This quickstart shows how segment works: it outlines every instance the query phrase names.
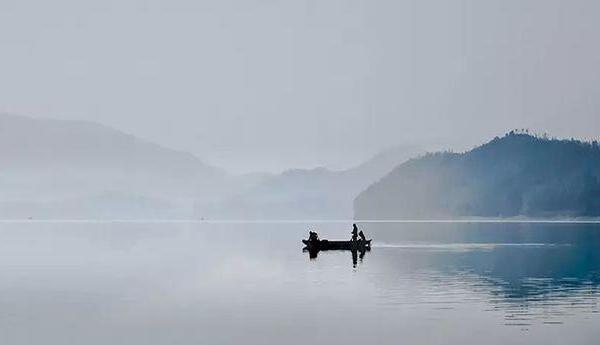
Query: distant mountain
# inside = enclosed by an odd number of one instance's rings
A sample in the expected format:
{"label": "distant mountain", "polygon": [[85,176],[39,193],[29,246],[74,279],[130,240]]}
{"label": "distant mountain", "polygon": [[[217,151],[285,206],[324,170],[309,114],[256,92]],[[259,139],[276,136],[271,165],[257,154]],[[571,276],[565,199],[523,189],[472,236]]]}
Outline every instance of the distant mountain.
{"label": "distant mountain", "polygon": [[212,177],[224,174],[221,170],[207,165],[191,154],[166,148],[97,123],[82,121],[42,119],[4,114],[0,114],[0,162],[4,170],[19,171],[32,169],[59,170],[109,170],[132,173],[159,175],[167,177],[184,177],[195,176]]}
{"label": "distant mountain", "polygon": [[20,219],[137,219],[171,219],[184,217],[190,214],[191,203],[185,209],[185,202],[180,205],[173,202],[156,198],[150,198],[140,195],[135,195],[127,193],[107,192],[102,194],[71,198],[47,200],[30,200],[4,201],[0,202],[0,214],[3,218]]}
{"label": "distant mountain", "polygon": [[0,218],[65,219],[97,218],[101,219],[142,218],[272,219],[352,218],[352,201],[359,192],[382,177],[400,163],[421,152],[417,147],[403,147],[387,150],[351,170],[335,171],[323,168],[311,169],[293,169],[280,174],[261,173],[235,176],[206,164],[193,155],[163,147],[103,125],[91,122],[46,119],[0,114],[0,191]]}
{"label": "distant mountain", "polygon": [[600,216],[600,149],[596,142],[588,143],[575,140],[552,140],[521,133],[511,132],[501,138],[495,138],[490,142],[465,153],[435,153],[412,159],[397,167],[379,181],[371,185],[357,197],[354,203],[355,219],[443,218],[454,217],[513,217],[518,216],[541,217],[553,217],[564,216],[573,217]]}
{"label": "distant mountain", "polygon": [[161,214],[168,208],[183,210],[179,205],[183,201],[190,205],[186,211],[191,215],[192,205],[202,201],[208,202],[221,192],[227,176],[224,171],[206,164],[192,154],[169,149],[94,122],[41,119],[0,113],[0,165],[2,169],[0,176],[0,217],[7,218],[17,215],[29,214],[34,217],[41,213],[51,218],[54,210],[59,217],[78,217],[82,214],[92,216],[95,209],[98,216],[107,217],[124,214],[127,209],[138,215],[144,210],[150,216]]}
{"label": "distant mountain", "polygon": [[341,171],[335,171],[324,168],[308,169],[293,169],[274,175],[262,175],[255,186],[228,199],[215,210],[204,211],[208,213],[217,213],[219,218],[260,219],[340,219],[352,217],[352,202],[356,195],[370,184],[382,177],[396,166],[411,157],[421,152],[419,148],[413,147],[397,147],[383,152],[360,165],[353,168]]}

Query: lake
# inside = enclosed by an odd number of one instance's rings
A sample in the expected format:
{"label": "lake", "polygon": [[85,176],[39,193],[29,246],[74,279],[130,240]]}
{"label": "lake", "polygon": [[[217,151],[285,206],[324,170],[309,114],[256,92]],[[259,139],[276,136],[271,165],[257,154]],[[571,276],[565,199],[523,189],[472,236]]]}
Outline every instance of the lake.
{"label": "lake", "polygon": [[352,223],[297,223],[73,222],[32,222],[0,222],[0,344],[130,344],[401,344],[597,344],[600,337],[600,224],[520,223],[362,223],[358,225],[373,239],[373,249],[354,263],[352,252],[336,251],[321,252],[313,260],[302,249],[301,239],[307,237],[308,228],[318,231],[321,238],[349,239]]}

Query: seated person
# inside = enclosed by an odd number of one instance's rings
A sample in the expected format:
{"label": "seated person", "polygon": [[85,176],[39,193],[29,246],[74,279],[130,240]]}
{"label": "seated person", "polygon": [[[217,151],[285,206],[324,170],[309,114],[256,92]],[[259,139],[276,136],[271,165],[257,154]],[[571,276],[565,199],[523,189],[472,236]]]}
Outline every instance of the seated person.
{"label": "seated person", "polygon": [[366,242],[366,238],[362,230],[358,233],[358,235],[361,239],[361,240]]}

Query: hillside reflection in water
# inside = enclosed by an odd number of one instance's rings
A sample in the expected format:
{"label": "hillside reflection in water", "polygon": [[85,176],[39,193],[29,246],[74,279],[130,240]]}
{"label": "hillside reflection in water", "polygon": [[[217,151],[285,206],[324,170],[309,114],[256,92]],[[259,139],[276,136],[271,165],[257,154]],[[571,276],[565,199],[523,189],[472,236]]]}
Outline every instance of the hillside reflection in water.
{"label": "hillside reflection in water", "polygon": [[105,223],[0,223],[0,324],[4,326],[0,339],[5,344],[64,344],[80,338],[84,344],[253,344],[306,344],[308,334],[312,344],[346,343],[411,344],[551,344],[555,343],[592,344],[599,338],[600,229],[599,225],[567,224],[448,224],[368,223],[359,225],[373,241],[373,249],[364,255],[347,251],[325,251],[310,259],[300,240],[306,238],[308,228],[317,230],[322,238],[349,239],[350,223],[299,224]]}

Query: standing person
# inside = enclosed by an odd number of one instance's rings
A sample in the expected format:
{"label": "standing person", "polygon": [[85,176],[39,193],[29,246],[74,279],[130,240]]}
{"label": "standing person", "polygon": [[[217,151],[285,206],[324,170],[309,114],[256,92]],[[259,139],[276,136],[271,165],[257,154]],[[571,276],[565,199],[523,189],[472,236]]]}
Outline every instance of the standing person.
{"label": "standing person", "polygon": [[353,224],[353,229],[351,233],[352,235],[352,241],[357,241],[358,235],[358,229],[356,225],[357,224]]}

